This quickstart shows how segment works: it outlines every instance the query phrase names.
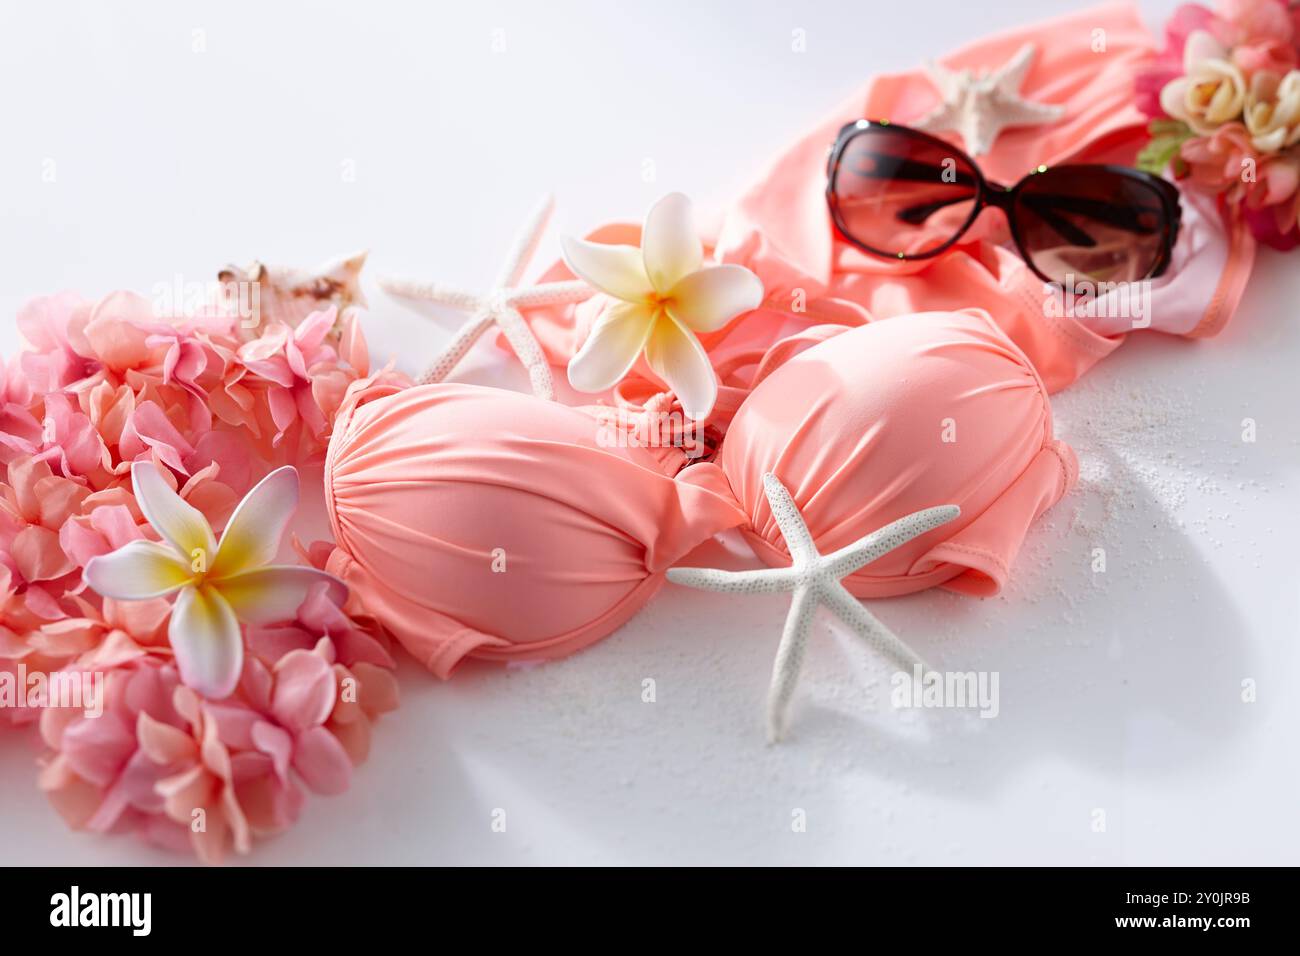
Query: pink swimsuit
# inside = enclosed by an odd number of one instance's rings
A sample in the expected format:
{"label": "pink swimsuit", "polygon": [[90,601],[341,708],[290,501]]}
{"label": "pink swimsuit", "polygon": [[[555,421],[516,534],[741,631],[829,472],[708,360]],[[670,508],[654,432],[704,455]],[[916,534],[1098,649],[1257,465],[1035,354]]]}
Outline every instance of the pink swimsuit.
{"label": "pink swimsuit", "polygon": [[[938,585],[980,596],[1002,588],[1029,525],[1068,491],[1078,474],[1073,452],[1053,437],[1048,392],[1065,387],[1120,344],[1132,321],[1051,314],[1042,284],[1003,243],[1002,219],[983,218],[957,246],[937,259],[906,263],[871,258],[837,239],[824,200],[826,148],[843,122],[863,117],[914,118],[936,101],[931,82],[917,71],[879,78],[782,156],[728,214],[714,248],[717,259],[746,265],[764,281],[765,302],[723,329],[700,337],[721,382],[718,402],[706,423],[722,443],[710,460],[691,463],[679,448],[612,447],[599,437],[610,408],[576,408],[500,390],[444,383],[400,390],[357,383],[345,402],[328,449],[327,495],[337,546],[329,565],[417,658],[443,677],[466,655],[496,660],[548,658],[567,654],[617,629],[656,592],[666,571],[696,546],[725,529],[739,527],[762,561],[779,566],[791,561],[762,492],[762,474],[772,472],[789,489],[823,554],[921,508],[956,503],[962,515],[861,569],[844,582],[860,598],[899,595]],[[1037,163],[1133,160],[1144,122],[1132,104],[1132,69],[1152,52],[1151,40],[1130,5],[1105,7],[983,41],[946,59],[947,66],[995,68],[1028,41],[1040,50],[1023,88],[1025,96],[1065,106],[1064,119],[1050,126],[1008,131],[980,161],[990,176],[1012,182]],[[1185,199],[1184,225],[1170,273],[1151,284],[1150,327],[1173,334],[1206,335],[1218,330],[1237,305],[1252,260],[1253,244],[1244,229]],[[530,309],[524,314],[554,365],[568,363],[607,300],[600,295],[580,305]],[[673,404],[641,360],[611,397],[634,418]],[[613,224],[590,234],[591,241],[639,245],[639,227]],[[558,263],[542,279],[571,278]]]}
{"label": "pink swimsuit", "polygon": [[758,481],[769,470],[790,490],[822,550],[834,549],[913,511],[939,503],[960,505],[961,518],[912,541],[845,580],[852,593],[872,597],[904,594],[939,584],[977,595],[998,591],[1030,523],[1069,489],[1077,473],[1073,453],[1054,438],[1046,389],[1030,363],[983,312],[928,313],[854,328],[827,325],[782,342],[763,363],[753,390],[738,407],[716,461],[688,464],[680,450],[603,446],[597,414],[518,393],[470,385],[435,384],[406,388],[354,386],[337,421],[326,464],[326,495],[337,546],[328,564],[418,659],[444,678],[465,655],[497,660],[561,657],[612,632],[640,608],[661,585],[665,570],[722,529],[741,527],[764,562],[790,563]]}

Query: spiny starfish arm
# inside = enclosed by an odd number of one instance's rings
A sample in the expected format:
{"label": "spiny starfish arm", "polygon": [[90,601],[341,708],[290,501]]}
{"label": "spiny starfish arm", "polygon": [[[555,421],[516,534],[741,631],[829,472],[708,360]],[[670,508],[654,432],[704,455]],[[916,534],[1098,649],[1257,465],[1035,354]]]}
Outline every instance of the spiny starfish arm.
{"label": "spiny starfish arm", "polygon": [[505,299],[512,307],[521,308],[559,304],[570,304],[584,301],[595,294],[595,290],[588,284],[580,280],[545,283],[511,290]]}
{"label": "spiny starfish arm", "polygon": [[1012,59],[994,73],[994,77],[997,87],[1012,93],[1017,93],[1026,75],[1034,57],[1035,47],[1031,42],[1022,45]]}
{"label": "spiny starfish arm", "polygon": [[825,585],[820,596],[824,602],[845,624],[898,667],[909,671],[918,664],[923,670],[928,669],[922,659],[908,646],[888,629],[838,582]]}
{"label": "spiny starfish arm", "polygon": [[781,532],[793,562],[797,566],[807,563],[817,556],[812,537],[802,516],[788,491],[774,474],[768,473],[763,476],[764,490],[774,518]]}
{"label": "spiny starfish arm", "polygon": [[447,344],[417,380],[417,384],[430,384],[444,381],[475,344],[492,325],[494,321],[493,315],[485,311],[479,311],[474,314],[458,331],[451,341]]}
{"label": "spiny starfish arm", "polygon": [[475,310],[481,303],[481,297],[457,287],[440,283],[406,279],[395,277],[380,277],[378,281],[381,288],[386,292],[397,297],[427,301],[467,311]]}
{"label": "spiny starfish arm", "polygon": [[705,568],[682,567],[669,569],[666,575],[669,581],[687,587],[724,593],[771,593],[791,590],[795,586],[796,575],[789,569],[772,569],[736,572]]}
{"label": "spiny starfish arm", "polygon": [[549,365],[542,349],[531,329],[518,311],[507,306],[497,311],[496,318],[509,343],[521,362],[528,371],[533,392],[539,398],[549,401],[554,399],[554,388]]}
{"label": "spiny starfish arm", "polygon": [[532,331],[518,310],[523,307],[580,302],[594,293],[585,283],[573,282],[548,283],[526,288],[517,287],[540,242],[554,209],[554,199],[547,195],[536,207],[515,238],[490,294],[482,297],[448,285],[387,277],[380,280],[381,287],[393,295],[429,301],[473,312],[472,316],[419,379],[422,383],[443,381],[493,323],[497,324],[528,372],[534,395],[547,401],[555,398],[552,375],[545,354]]}
{"label": "spiny starfish arm", "polygon": [[934,60],[927,60],[924,65],[924,71],[935,85],[944,100],[946,100],[960,89],[962,82],[961,73],[951,70]]}
{"label": "spiny starfish arm", "polygon": [[794,592],[781,640],[775,658],[767,705],[767,734],[770,743],[776,743],[783,737],[789,708],[802,667],[817,601],[816,595],[809,588],[799,587]]}
{"label": "spiny starfish arm", "polygon": [[555,207],[554,196],[548,195],[543,197],[517,234],[494,284],[495,289],[513,288],[519,283],[530,260],[535,253]]}
{"label": "spiny starfish arm", "polygon": [[1001,107],[1004,111],[1003,125],[1010,126],[1052,122],[1059,119],[1063,111],[1059,105],[1016,100],[1002,103]]}
{"label": "spiny starfish arm", "polygon": [[918,511],[905,516],[824,557],[823,562],[830,578],[838,581],[895,549],[928,532],[960,516],[960,508],[955,505],[945,505]]}
{"label": "spiny starfish arm", "polygon": [[968,69],[960,71],[946,70],[932,64],[927,71],[941,95],[941,101],[927,113],[910,123],[913,127],[932,132],[956,131],[960,134],[969,153],[977,156],[988,152],[1002,130],[1011,127],[1055,122],[1064,114],[1064,108],[1058,105],[1030,102],[1020,92],[1020,87],[1032,63],[1036,49],[1033,44],[1024,44],[1009,61],[995,70],[976,73]]}

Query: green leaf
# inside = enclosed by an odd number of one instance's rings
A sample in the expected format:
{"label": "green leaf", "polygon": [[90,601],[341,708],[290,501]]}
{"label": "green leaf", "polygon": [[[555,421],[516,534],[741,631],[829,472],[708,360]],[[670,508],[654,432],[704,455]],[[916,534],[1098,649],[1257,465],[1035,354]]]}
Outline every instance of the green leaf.
{"label": "green leaf", "polygon": [[1178,160],[1181,144],[1196,134],[1183,121],[1169,119],[1157,119],[1150,123],[1148,130],[1152,138],[1144,148],[1139,152],[1136,165],[1140,169],[1155,175],[1162,175],[1170,163]]}

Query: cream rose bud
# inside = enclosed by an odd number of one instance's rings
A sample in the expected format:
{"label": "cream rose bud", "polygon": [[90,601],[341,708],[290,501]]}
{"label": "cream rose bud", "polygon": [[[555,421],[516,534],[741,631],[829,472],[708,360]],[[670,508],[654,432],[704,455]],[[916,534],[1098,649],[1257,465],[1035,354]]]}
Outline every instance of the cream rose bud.
{"label": "cream rose bud", "polygon": [[1187,40],[1184,57],[1184,75],[1165,85],[1160,96],[1161,106],[1170,116],[1185,122],[1198,134],[1207,135],[1223,124],[1240,118],[1247,99],[1247,83],[1241,70],[1228,59],[1228,49],[1207,32],[1195,30]]}
{"label": "cream rose bud", "polygon": [[1252,145],[1262,152],[1275,152],[1300,141],[1300,71],[1292,70],[1281,78],[1269,71],[1260,71],[1252,79],[1244,110],[1244,122],[1252,138]]}

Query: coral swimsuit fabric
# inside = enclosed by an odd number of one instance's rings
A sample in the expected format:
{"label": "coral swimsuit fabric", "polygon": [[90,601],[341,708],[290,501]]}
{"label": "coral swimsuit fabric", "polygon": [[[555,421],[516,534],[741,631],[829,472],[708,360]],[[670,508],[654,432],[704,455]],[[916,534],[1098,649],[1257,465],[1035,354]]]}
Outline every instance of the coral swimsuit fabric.
{"label": "coral swimsuit fabric", "polygon": [[[573,407],[496,389],[442,383],[401,390],[358,382],[349,392],[330,443],[325,488],[337,545],[329,564],[395,636],[443,678],[467,655],[494,660],[539,660],[569,653],[615,630],[655,594],[667,569],[716,533],[738,527],[763,561],[782,566],[790,559],[762,492],[762,474],[772,471],[791,492],[823,554],[923,507],[959,504],[962,516],[857,571],[845,583],[860,597],[883,597],[938,586],[984,596],[1002,588],[1029,525],[1068,491],[1078,475],[1074,454],[1053,436],[1048,392],[1065,387],[1120,344],[1129,326],[1112,318],[1050,314],[1041,282],[1006,245],[1006,223],[991,209],[957,245],[932,261],[902,262],[872,258],[836,237],[824,199],[826,151],[842,123],[865,117],[913,120],[936,103],[936,90],[921,70],[878,78],[782,155],[728,213],[712,248],[717,258],[752,268],[765,284],[763,305],[701,339],[720,380],[719,399],[707,423],[722,442],[712,460],[690,464],[679,449],[626,446],[601,440],[610,407]],[[981,41],[945,59],[948,67],[996,69],[1030,41],[1039,50],[1021,92],[1065,109],[1056,124],[1006,131],[979,161],[991,180],[1012,183],[1037,163],[1133,160],[1145,123],[1132,104],[1133,71],[1152,54],[1152,40],[1130,5],[1102,7]],[[1254,253],[1248,234],[1210,207],[1184,197],[1184,225],[1169,274],[1151,284],[1150,328],[1193,337],[1217,331],[1236,306]],[[524,312],[553,364],[566,365],[609,300],[599,295],[581,305],[530,309]],[[673,400],[642,360],[608,399],[635,417],[673,407]],[[639,245],[639,227],[612,224],[590,234],[592,241]],[[558,263],[542,279],[571,277]]]}
{"label": "coral swimsuit fabric", "polygon": [[[851,325],[918,312],[979,308],[986,311],[1032,361],[1052,393],[1066,387],[1121,344],[1126,333],[1149,322],[1154,331],[1197,337],[1216,334],[1235,311],[1253,264],[1255,245],[1243,221],[1223,217],[1212,201],[1183,190],[1183,224],[1170,269],[1150,284],[1151,302],[1146,315],[1086,315],[1054,315],[1044,285],[1009,246],[1005,216],[995,208],[986,210],[958,244],[934,259],[905,262],[874,257],[843,241],[836,233],[825,201],[827,151],[842,125],[861,118],[886,119],[905,124],[925,114],[940,98],[932,81],[919,69],[878,76],[776,159],[726,214],[713,248],[718,259],[750,267],[765,283],[765,305],[727,328],[700,338],[716,367],[724,369],[792,333],[827,321]],[[1155,52],[1154,42],[1133,5],[1113,3],[983,39],[940,60],[951,69],[993,70],[1005,64],[1028,42],[1038,51],[1020,90],[1029,100],[1060,105],[1064,116],[1056,123],[1003,130],[989,153],[975,158],[989,180],[1011,185],[1037,166],[1085,162],[1133,163],[1147,139],[1147,120],[1134,106],[1133,75]],[[553,364],[564,365],[581,344],[603,303],[598,298],[580,306],[531,310],[527,315]],[[592,241],[639,244],[639,226],[615,223],[594,231]],[[559,262],[543,278],[569,278],[568,270]],[[942,137],[960,145],[958,136],[943,132]]]}
{"label": "coral swimsuit fabric", "polygon": [[761,379],[738,409],[716,461],[688,465],[646,448],[605,443],[598,409],[570,407],[519,393],[471,385],[436,384],[408,388],[353,386],[338,420],[326,465],[326,498],[337,546],[328,563],[407,649],[443,678],[467,655],[494,660],[532,660],[563,656],[614,631],[655,594],[667,569],[723,529],[741,527],[765,562],[788,565],[789,557],[761,491],[761,474],[771,470],[790,488],[822,550],[834,549],[917,509],[950,502],[963,508],[961,518],[910,542],[851,576],[847,584],[856,595],[880,597],[941,585],[974,594],[997,592],[1029,524],[1072,486],[1076,472],[1073,453],[1054,439],[1046,390],[1030,363],[983,312],[923,314],[859,327],[826,326],[785,342],[763,363]]}

